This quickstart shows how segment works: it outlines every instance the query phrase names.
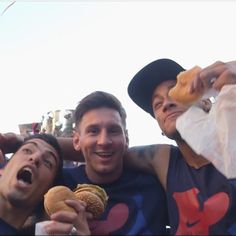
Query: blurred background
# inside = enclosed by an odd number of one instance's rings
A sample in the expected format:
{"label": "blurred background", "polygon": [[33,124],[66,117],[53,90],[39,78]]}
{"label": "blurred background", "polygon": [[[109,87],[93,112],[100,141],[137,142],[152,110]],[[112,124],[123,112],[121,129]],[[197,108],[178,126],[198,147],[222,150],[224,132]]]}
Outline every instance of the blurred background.
{"label": "blurred background", "polygon": [[[130,146],[157,143],[173,143],[162,135],[155,120],[132,102],[127,93],[127,86],[132,77],[144,66],[154,60],[165,57],[175,60],[187,69],[197,65],[202,67],[207,66],[218,60],[226,61],[235,60],[236,54],[235,14],[236,2],[224,0],[220,1],[194,1],[162,0],[150,1],[146,0],[140,1],[131,0],[109,1],[95,1],[85,0],[83,1],[0,1],[0,76],[1,80],[0,105],[1,110],[0,123],[0,132],[19,132],[25,129],[37,128],[37,123],[45,122],[46,117],[59,110],[61,114],[76,107],[77,103],[86,95],[96,90],[101,90],[112,93],[119,98],[126,109],[128,116],[128,127],[130,138]],[[65,117],[59,120],[58,127],[65,121]]]}

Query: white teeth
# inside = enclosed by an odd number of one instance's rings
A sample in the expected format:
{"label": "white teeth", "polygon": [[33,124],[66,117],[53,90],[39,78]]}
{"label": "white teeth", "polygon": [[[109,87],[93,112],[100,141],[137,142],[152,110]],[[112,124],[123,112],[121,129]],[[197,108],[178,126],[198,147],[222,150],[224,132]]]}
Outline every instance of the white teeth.
{"label": "white teeth", "polygon": [[28,167],[24,167],[26,168],[23,168],[23,170],[27,170],[28,171],[32,174],[32,170]]}
{"label": "white teeth", "polygon": [[31,168],[26,166],[27,167],[23,167],[18,173],[17,176],[17,180],[23,183],[23,182],[28,184],[32,184],[33,172]]}
{"label": "white teeth", "polygon": [[102,156],[103,156],[107,157],[112,155],[112,152],[97,152],[97,155]]}

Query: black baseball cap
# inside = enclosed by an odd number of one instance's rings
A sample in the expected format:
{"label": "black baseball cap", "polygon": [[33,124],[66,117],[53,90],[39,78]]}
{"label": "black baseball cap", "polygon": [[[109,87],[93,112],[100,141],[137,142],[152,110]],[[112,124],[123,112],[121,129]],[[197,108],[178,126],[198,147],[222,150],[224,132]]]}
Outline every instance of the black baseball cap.
{"label": "black baseball cap", "polygon": [[150,63],[140,70],[133,78],[130,82],[128,86],[128,93],[131,99],[141,108],[152,116],[154,117],[152,106],[152,96],[155,89],[159,84],[165,81],[170,80],[176,80],[177,76],[180,72],[186,70],[176,62],[170,59],[163,58],[154,61]]}

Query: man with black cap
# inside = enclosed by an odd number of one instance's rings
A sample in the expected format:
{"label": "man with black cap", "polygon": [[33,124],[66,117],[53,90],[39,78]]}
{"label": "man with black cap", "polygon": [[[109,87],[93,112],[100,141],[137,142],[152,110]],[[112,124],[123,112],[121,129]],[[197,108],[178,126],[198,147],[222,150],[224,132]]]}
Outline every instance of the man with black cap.
{"label": "man with black cap", "polygon": [[[176,119],[188,109],[188,106],[184,105],[172,100],[168,95],[169,91],[176,83],[176,76],[185,69],[174,61],[166,58],[154,61],[146,66],[137,73],[131,81],[128,87],[128,93],[132,100],[140,107],[156,119],[163,133],[169,138],[175,140],[178,147],[163,145],[154,145],[132,148],[130,154],[132,158],[129,161],[136,159],[132,164],[142,168],[154,170],[166,191],[168,204],[171,230],[171,234],[180,235],[224,235],[236,233],[236,181],[227,179],[207,160],[203,157],[196,154],[181,137],[176,128]],[[222,62],[216,62],[208,67],[204,68],[196,78],[191,86],[190,92],[197,91],[204,89],[210,85],[219,90],[226,84],[232,84],[236,83],[236,67],[235,62],[224,63]],[[217,79],[211,85],[210,81],[213,77]]]}

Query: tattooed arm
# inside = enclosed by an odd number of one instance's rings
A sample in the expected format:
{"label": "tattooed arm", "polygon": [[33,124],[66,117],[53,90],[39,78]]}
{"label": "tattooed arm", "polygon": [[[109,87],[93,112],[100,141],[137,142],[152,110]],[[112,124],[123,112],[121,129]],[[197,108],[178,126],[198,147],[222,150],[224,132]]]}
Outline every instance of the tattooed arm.
{"label": "tattooed arm", "polygon": [[[166,179],[169,161],[169,157],[170,145],[162,144],[158,144],[156,145],[139,146],[130,148],[125,156],[125,165],[136,169],[154,174],[157,176],[165,189],[166,183]],[[3,153],[7,153],[14,152],[24,139],[21,135],[19,135],[12,133],[8,133],[6,134],[0,134],[0,147],[3,151]],[[63,151],[64,155],[64,159],[69,160],[80,161],[84,161],[82,153],[74,149],[73,144],[72,138],[58,138],[58,141]]]}
{"label": "tattooed arm", "polygon": [[154,174],[158,177],[164,188],[166,188],[166,181],[169,162],[170,149],[170,145],[162,144],[158,144],[154,145],[140,146],[129,148],[129,149],[126,156],[125,157],[125,164],[130,167],[137,169]]}
{"label": "tattooed arm", "polygon": [[[164,144],[154,144],[156,145],[136,146],[128,149],[128,151],[124,158],[126,166],[133,168],[156,175],[158,177],[164,188],[166,187],[166,179],[169,161],[170,145]],[[77,151],[73,148],[72,139],[59,138],[58,140],[63,149],[67,160],[84,161],[82,153]]]}

